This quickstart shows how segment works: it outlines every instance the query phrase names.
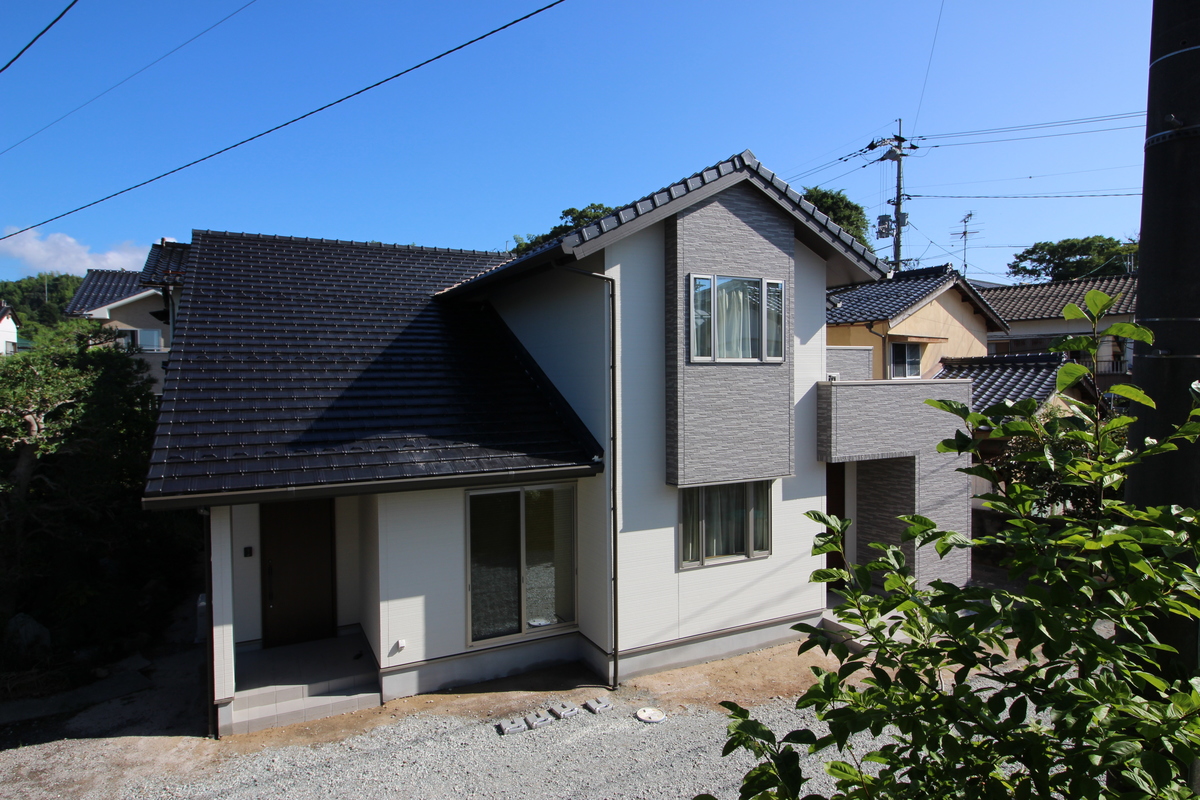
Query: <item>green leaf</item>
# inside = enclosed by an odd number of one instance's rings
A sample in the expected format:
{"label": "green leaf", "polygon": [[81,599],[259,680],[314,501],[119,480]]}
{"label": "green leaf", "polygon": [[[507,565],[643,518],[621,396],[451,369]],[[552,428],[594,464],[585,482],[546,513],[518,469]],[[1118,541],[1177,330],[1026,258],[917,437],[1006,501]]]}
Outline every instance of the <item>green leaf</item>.
{"label": "green leaf", "polygon": [[825,772],[836,779],[855,782],[862,780],[862,773],[847,762],[834,760],[826,762],[824,765]]}
{"label": "green leaf", "polygon": [[1102,291],[1093,289],[1087,292],[1085,296],[1085,303],[1092,316],[1097,319],[1101,317],[1109,311],[1117,301],[1118,297],[1111,297]]}
{"label": "green leaf", "polygon": [[1076,384],[1086,376],[1091,374],[1091,371],[1083,365],[1074,363],[1068,363],[1062,365],[1058,370],[1056,380],[1056,392],[1062,392]]}
{"label": "green leaf", "polygon": [[1155,402],[1139,388],[1129,384],[1116,384],[1109,387],[1108,391],[1112,393],[1129,399],[1151,408],[1156,408]]}
{"label": "green leaf", "polygon": [[836,516],[817,510],[805,511],[805,516],[829,529],[842,533],[849,527],[852,521],[848,519],[842,519]]}
{"label": "green leaf", "polygon": [[1063,319],[1067,320],[1078,319],[1086,319],[1088,318],[1084,311],[1075,303],[1068,303],[1063,309],[1062,313]]}
{"label": "green leaf", "polygon": [[1135,340],[1148,344],[1153,344],[1154,336],[1152,331],[1140,325],[1129,323],[1118,322],[1110,325],[1098,334],[1101,336],[1113,336]]}
{"label": "green leaf", "polygon": [[823,583],[849,579],[849,575],[845,570],[839,569],[818,569],[811,574],[809,580],[812,583]]}

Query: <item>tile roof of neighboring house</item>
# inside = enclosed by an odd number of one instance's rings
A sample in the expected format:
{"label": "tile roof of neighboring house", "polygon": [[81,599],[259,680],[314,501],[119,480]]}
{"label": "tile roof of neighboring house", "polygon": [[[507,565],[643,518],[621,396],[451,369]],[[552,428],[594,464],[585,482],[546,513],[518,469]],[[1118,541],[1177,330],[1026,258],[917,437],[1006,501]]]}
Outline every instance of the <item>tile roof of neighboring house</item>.
{"label": "tile roof of neighboring house", "polygon": [[600,448],[496,315],[477,306],[438,303],[430,298],[435,290],[509,258],[507,254],[229,233],[194,231],[188,268],[188,283],[179,310],[146,492],[148,506],[207,505],[206,495],[244,491],[266,501],[306,488],[325,487],[327,494],[395,490],[395,482],[425,479],[431,482],[478,474],[503,483],[531,470],[598,471]]}
{"label": "tile roof of neighboring house", "polygon": [[10,306],[0,304],[0,321],[10,316],[12,317],[14,321],[18,326],[21,324],[19,318],[16,313],[14,308]]}
{"label": "tile roof of neighboring house", "polygon": [[146,285],[159,286],[182,285],[191,245],[186,243],[173,242],[164,240],[152,246],[140,278],[141,282]]}
{"label": "tile roof of neighboring house", "polygon": [[1000,317],[973,286],[948,265],[896,272],[893,277],[878,282],[831,288],[827,292],[826,322],[831,325],[886,321],[894,323],[931,300],[950,286],[956,286],[963,299],[977,307],[987,321],[989,330],[1002,330],[1006,328]]}
{"label": "tile roof of neighboring house", "polygon": [[935,379],[972,379],[972,411],[980,412],[997,403],[1007,400],[1015,402],[1030,397],[1043,404],[1055,391],[1057,370],[1067,359],[1064,353],[1038,353],[1036,354],[998,355],[970,358],[942,358],[942,371],[936,375]]}
{"label": "tile roof of neighboring house", "polygon": [[1083,308],[1087,292],[1094,289],[1102,291],[1110,296],[1121,294],[1121,298],[1109,313],[1114,314],[1135,314],[1136,305],[1137,274],[1124,274],[1036,284],[1026,284],[984,289],[979,291],[1006,321],[1011,321],[1060,318],[1064,307],[1069,303],[1075,303]]}
{"label": "tile roof of neighboring house", "polygon": [[824,246],[836,251],[860,265],[864,271],[877,278],[885,274],[888,268],[877,256],[832,221],[776,175],[761,164],[751,151],[747,150],[616,210],[612,214],[597,222],[544,243],[534,250],[461,281],[445,290],[449,294],[460,294],[544,262],[547,256],[569,254],[581,258],[607,245],[627,232],[633,232],[702,200],[742,180],[750,180],[771,196],[807,227],[809,234],[824,242]]}
{"label": "tile roof of neighboring house", "polygon": [[147,289],[139,284],[139,272],[119,270],[111,270],[89,269],[82,283],[65,309],[67,315],[80,315],[143,292]]}

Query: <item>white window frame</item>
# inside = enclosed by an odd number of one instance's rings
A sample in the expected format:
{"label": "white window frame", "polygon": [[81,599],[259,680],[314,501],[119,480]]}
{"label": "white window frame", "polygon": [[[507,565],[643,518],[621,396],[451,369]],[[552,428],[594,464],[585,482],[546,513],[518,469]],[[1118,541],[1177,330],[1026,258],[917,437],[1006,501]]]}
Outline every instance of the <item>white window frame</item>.
{"label": "white window frame", "polygon": [[[681,571],[766,558],[772,555],[774,540],[774,480],[765,480],[733,483],[711,484],[694,487],[681,487],[678,493],[679,498],[677,536],[678,567]],[[697,531],[699,539],[697,547],[699,558],[693,561],[684,561],[685,511],[685,491],[703,491],[710,488],[716,488],[739,484],[746,488],[746,539],[744,552],[717,556],[706,556],[705,551],[706,538],[703,518]],[[767,548],[761,550],[755,549],[753,523],[755,507],[754,486],[766,483],[767,512],[766,521]],[[704,508],[704,503],[702,499],[699,507]]]}
{"label": "white window frame", "polygon": [[[534,639],[577,629],[579,613],[579,576],[578,571],[579,549],[578,487],[575,482],[557,482],[552,483],[472,489],[464,492],[464,510],[465,526],[464,535],[465,549],[464,553],[466,609],[467,624],[465,631],[467,648],[484,648],[515,641]],[[471,547],[471,497],[478,495],[510,493],[520,492],[520,522],[521,530],[519,554],[520,571],[519,584],[520,632],[473,641]],[[528,587],[526,573],[525,492],[535,490],[568,488],[572,488],[572,544],[574,559],[572,574],[575,620],[544,626],[529,631],[526,604]]]}
{"label": "white window frame", "polygon": [[[690,350],[690,361],[701,363],[780,363],[786,361],[786,350],[788,326],[786,281],[772,279],[720,274],[689,274],[687,303]],[[717,300],[717,282],[722,279],[731,279],[759,282],[759,331],[760,356],[756,358],[721,358],[716,355],[716,345],[719,327]],[[708,348],[709,356],[697,355],[697,331],[695,307],[696,285],[697,280],[709,280],[710,309],[709,313],[710,325]],[[767,291],[770,285],[779,285],[781,300],[780,341],[782,352],[777,356],[767,355],[768,335]]]}
{"label": "white window frame", "polygon": [[[891,342],[888,354],[891,377],[898,380],[915,380],[921,378],[920,363],[924,353],[922,344],[911,342]],[[895,347],[902,346],[906,348],[915,347],[918,353],[918,367],[917,374],[913,375],[903,374],[905,375],[896,375],[896,366]],[[907,363],[908,359],[906,354],[905,362],[907,367]]]}

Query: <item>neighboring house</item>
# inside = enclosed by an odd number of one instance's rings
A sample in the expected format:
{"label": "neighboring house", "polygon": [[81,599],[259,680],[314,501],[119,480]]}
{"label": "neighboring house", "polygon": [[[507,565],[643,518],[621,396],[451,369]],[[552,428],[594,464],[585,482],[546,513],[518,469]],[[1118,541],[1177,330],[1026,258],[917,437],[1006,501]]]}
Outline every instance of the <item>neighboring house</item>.
{"label": "neighboring house", "polygon": [[[1133,322],[1136,309],[1137,273],[1035,284],[1025,284],[981,289],[980,293],[996,310],[1009,326],[1009,331],[990,333],[988,338],[989,352],[998,355],[1043,352],[1059,337],[1091,332],[1090,323],[1084,319],[1064,320],[1061,312],[1069,302],[1084,308],[1087,291],[1098,290],[1120,298],[1106,317],[1105,323]],[[1109,340],[1102,342],[1098,358],[1097,382],[1102,389],[1125,380],[1132,364],[1132,344],[1129,340]]]}
{"label": "neighboring house", "polygon": [[140,284],[141,273],[129,271],[89,269],[83,281],[64,311],[69,316],[103,320],[105,327],[114,329],[127,347],[140,349],[140,356],[149,366],[156,393],[161,393],[164,379],[164,364],[170,349],[170,334],[162,292]]}
{"label": "neighboring house", "polygon": [[830,372],[838,375],[843,368],[855,375],[861,375],[864,348],[870,348],[872,379],[931,378],[939,371],[941,359],[986,355],[988,335],[1006,333],[1007,327],[1001,317],[959,273],[947,265],[897,272],[885,280],[863,285],[834,287],[828,291],[827,339],[831,347],[850,348],[838,353]]}
{"label": "neighboring house", "polygon": [[[220,735],[315,718],[398,697],[570,661],[581,661],[607,682],[794,639],[793,624],[822,618],[826,586],[807,579],[826,559],[810,553],[818,528],[803,512],[831,507],[860,514],[855,540],[899,540],[893,513],[920,513],[962,531],[971,523],[963,458],[935,452],[954,420],[922,403],[931,395],[969,402],[969,381],[827,382],[825,289],[883,278],[883,264],[746,151],[514,259],[510,254],[201,231],[188,244],[164,243],[152,250],[143,280],[171,289],[174,341],[144,501],[146,509],[202,508],[210,525],[212,697]],[[967,580],[970,558],[960,550],[940,561],[932,551],[913,563],[918,580]],[[854,465],[827,493],[827,463]]]}
{"label": "neighboring house", "polygon": [[0,299],[0,357],[15,354],[18,349],[18,330],[20,322],[13,308]]}

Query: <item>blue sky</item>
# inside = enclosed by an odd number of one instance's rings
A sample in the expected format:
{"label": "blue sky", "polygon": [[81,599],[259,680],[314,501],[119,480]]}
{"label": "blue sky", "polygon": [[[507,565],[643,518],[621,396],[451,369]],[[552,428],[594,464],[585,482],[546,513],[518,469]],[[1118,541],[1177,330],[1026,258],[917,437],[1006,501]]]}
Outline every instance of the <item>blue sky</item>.
{"label": "blue sky", "polygon": [[[511,246],[512,235],[543,232],[571,205],[624,204],[746,148],[783,177],[792,178],[894,132],[897,118],[916,137],[1144,111],[1151,2],[1147,0],[983,3],[955,0],[885,2],[567,0],[533,19],[303,122],[137,191],[0,243],[0,280],[48,270],[80,272],[89,267],[139,269],[148,245],[164,237],[189,242],[192,228],[496,250]],[[219,26],[64,120],[0,156],[0,231],[22,228],[184,164],[368,85],[523,15],[545,3],[504,0],[426,3],[359,0],[256,0]],[[246,4],[247,0],[80,2],[1,77],[0,151],[64,115]],[[960,139],[930,139],[905,162],[906,190],[913,195],[1120,194],[1140,191],[1143,133],[1138,119]],[[1001,280],[1013,253],[1036,241],[1100,234],[1126,238],[1139,231],[1139,196],[1066,199],[913,198],[903,255],[929,265],[962,261],[961,218],[974,211],[967,253],[970,277]],[[890,211],[895,168],[856,157],[793,182],[844,190],[873,217]],[[8,60],[67,5],[67,0],[30,0],[10,5],[0,32],[0,64]],[[1125,130],[983,144],[990,140],[1117,127]]]}

